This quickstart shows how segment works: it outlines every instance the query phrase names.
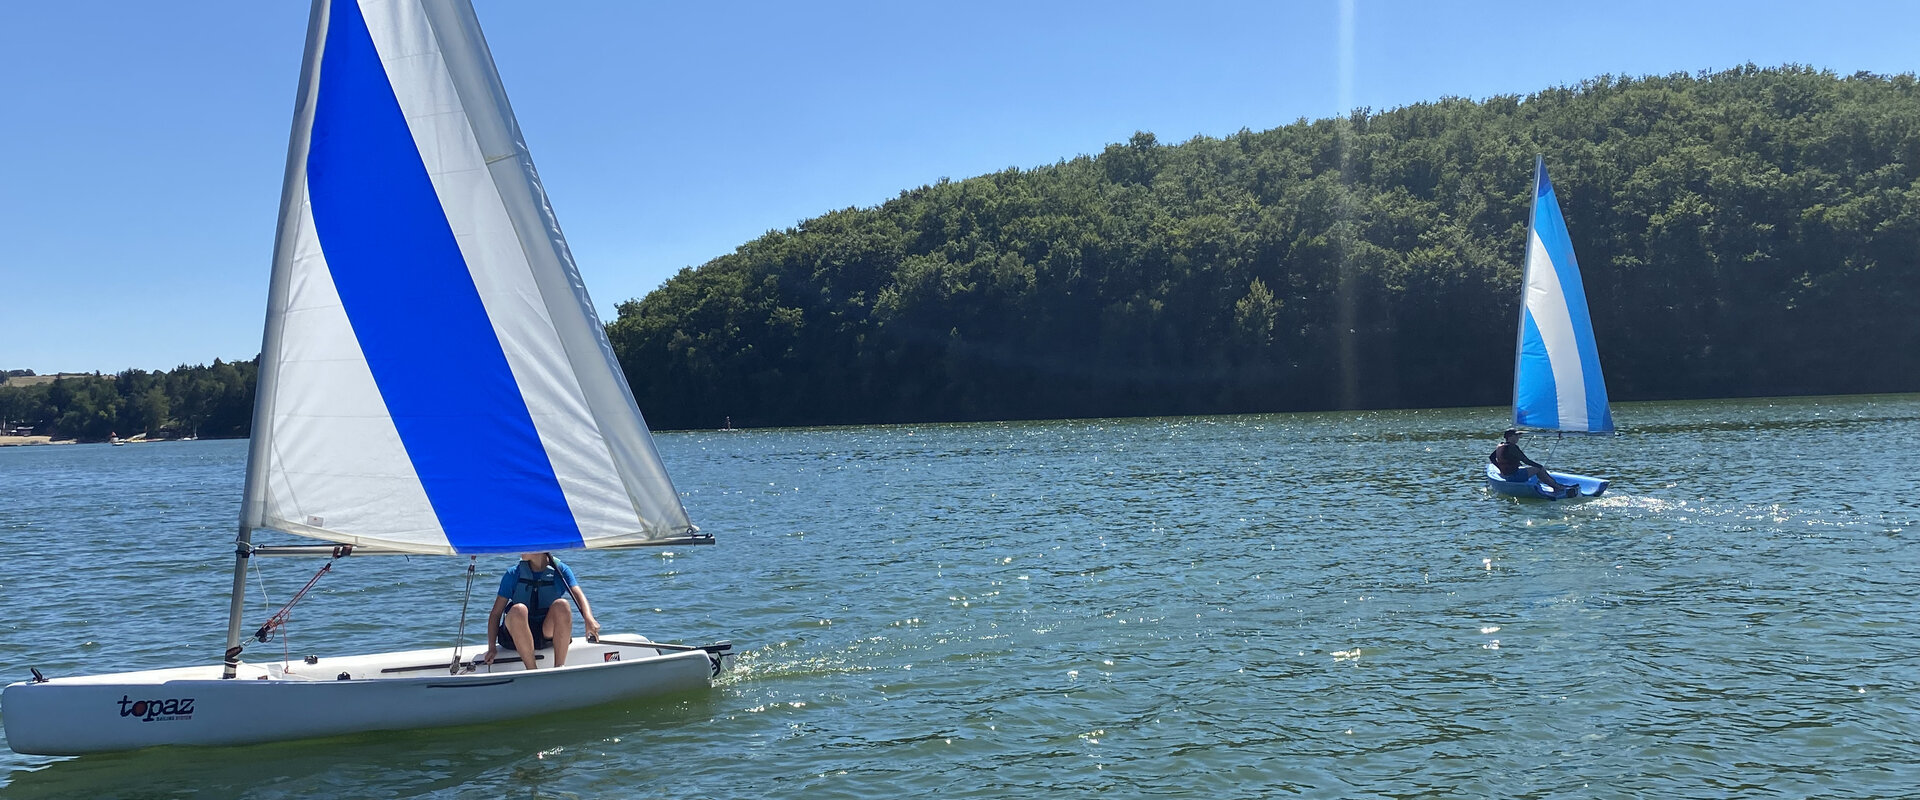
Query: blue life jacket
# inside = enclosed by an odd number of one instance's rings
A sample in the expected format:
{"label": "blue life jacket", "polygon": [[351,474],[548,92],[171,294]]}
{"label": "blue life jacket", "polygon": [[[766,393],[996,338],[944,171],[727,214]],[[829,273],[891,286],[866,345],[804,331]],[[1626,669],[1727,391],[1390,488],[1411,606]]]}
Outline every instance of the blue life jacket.
{"label": "blue life jacket", "polygon": [[519,562],[514,570],[516,580],[509,603],[522,603],[527,605],[530,616],[536,619],[542,618],[547,614],[549,605],[555,600],[568,595],[571,590],[562,571],[563,567],[557,559],[549,559],[549,566],[537,575],[533,573],[526,561]]}

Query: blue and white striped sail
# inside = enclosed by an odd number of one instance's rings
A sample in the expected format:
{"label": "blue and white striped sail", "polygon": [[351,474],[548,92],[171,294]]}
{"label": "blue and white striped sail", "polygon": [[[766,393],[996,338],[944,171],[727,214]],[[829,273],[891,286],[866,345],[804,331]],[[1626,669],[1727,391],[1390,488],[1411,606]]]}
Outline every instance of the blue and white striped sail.
{"label": "blue and white striped sail", "polygon": [[1537,159],[1535,189],[1528,237],[1514,386],[1514,427],[1585,433],[1608,433],[1614,430],[1597,348],[1579,270],[1562,213],[1542,159]]}
{"label": "blue and white striped sail", "polygon": [[466,0],[315,0],[296,105],[274,259],[242,524],[337,542],[419,553],[514,552],[672,542],[698,535],[677,498],[595,313],[531,161],[471,7]]}

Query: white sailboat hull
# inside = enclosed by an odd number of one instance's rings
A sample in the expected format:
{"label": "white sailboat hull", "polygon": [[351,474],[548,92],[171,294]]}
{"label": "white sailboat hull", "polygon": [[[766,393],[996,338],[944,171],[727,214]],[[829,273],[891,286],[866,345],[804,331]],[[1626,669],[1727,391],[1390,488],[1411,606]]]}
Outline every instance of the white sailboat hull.
{"label": "white sailboat hull", "polygon": [[[493,664],[449,675],[452,647],[318,660],[314,663],[242,664],[239,679],[220,680],[221,665],[65,678],[9,684],[0,696],[0,714],[11,750],[34,755],[71,755],[171,745],[217,746],[491,722],[706,688],[719,669],[719,658],[701,650],[666,650],[645,646],[645,639],[630,635],[604,638],[600,643],[574,639],[566,666],[551,669],[552,650],[540,650],[541,668],[526,672],[515,654],[504,651]],[[485,651],[470,646],[462,651],[470,658]]]}

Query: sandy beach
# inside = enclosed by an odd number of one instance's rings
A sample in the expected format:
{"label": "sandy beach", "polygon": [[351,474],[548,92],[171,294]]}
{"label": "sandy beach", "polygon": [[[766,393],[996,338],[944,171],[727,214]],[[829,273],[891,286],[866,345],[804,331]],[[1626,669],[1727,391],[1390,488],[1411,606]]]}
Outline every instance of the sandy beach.
{"label": "sandy beach", "polygon": [[[55,444],[56,442],[49,436],[10,436],[0,435],[0,446],[38,445]],[[74,440],[60,440],[57,444],[74,444]]]}

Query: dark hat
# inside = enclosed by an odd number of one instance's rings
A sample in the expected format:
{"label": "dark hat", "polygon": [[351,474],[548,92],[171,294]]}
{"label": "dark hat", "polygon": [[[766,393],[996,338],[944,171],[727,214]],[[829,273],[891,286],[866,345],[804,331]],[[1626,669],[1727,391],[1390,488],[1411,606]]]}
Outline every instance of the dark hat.
{"label": "dark hat", "polygon": [[1509,428],[1502,433],[1503,437],[1514,436],[1518,436],[1521,432],[1515,428]]}

